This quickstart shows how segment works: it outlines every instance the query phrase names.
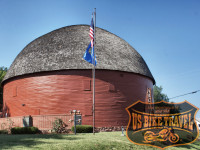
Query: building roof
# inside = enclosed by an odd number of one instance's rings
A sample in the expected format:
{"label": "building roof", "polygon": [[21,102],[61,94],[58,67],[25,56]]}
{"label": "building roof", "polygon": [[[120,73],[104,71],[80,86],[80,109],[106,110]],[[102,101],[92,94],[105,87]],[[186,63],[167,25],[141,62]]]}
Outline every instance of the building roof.
{"label": "building roof", "polygon": [[[89,25],[72,25],[74,26],[69,26],[58,29],[44,35],[36,39],[27,45],[18,55],[10,67],[3,81],[13,77],[28,74],[39,72],[50,71],[62,70],[73,69],[91,69],[92,65],[82,59],[85,51],[90,41],[89,32]],[[96,42],[95,49],[96,53],[97,63],[96,69],[116,70],[121,71],[130,72],[140,74],[148,77],[152,79],[154,84],[155,81],[149,69],[144,60],[138,52],[124,40],[112,33],[100,28],[96,28]]]}

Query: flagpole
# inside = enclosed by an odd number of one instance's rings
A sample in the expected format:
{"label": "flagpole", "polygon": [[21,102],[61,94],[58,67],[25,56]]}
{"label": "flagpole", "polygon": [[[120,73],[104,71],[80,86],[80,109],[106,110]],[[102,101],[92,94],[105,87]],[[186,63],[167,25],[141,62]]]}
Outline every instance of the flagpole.
{"label": "flagpole", "polygon": [[93,135],[95,135],[95,48],[94,47],[96,43],[96,8],[94,8],[94,43],[93,47],[94,51],[94,55],[92,56],[94,56],[93,61]]}

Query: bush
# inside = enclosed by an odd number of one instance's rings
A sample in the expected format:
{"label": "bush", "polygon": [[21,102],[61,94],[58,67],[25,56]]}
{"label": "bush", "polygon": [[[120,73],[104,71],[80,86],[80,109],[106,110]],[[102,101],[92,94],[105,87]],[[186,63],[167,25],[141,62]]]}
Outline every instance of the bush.
{"label": "bush", "polygon": [[68,131],[66,127],[69,126],[65,124],[62,119],[57,118],[53,123],[53,131],[55,131],[57,133],[68,133]]}
{"label": "bush", "polygon": [[[92,133],[93,131],[93,127],[89,125],[76,125],[76,133]],[[72,126],[71,130],[74,132],[74,126]]]}
{"label": "bush", "polygon": [[39,133],[39,129],[36,127],[13,127],[15,128],[11,128],[11,133],[14,134],[34,134]]}
{"label": "bush", "polygon": [[0,134],[8,134],[8,131],[6,130],[0,130]]}

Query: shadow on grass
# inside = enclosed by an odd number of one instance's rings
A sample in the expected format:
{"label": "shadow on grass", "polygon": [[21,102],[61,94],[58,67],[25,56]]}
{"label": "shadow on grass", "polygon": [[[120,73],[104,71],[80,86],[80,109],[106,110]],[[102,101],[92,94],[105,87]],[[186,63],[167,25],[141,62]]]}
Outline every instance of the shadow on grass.
{"label": "shadow on grass", "polygon": [[52,134],[32,134],[34,135],[29,134],[30,135],[26,134],[22,135],[0,135],[0,148],[3,149],[21,148],[30,148],[34,146],[35,149],[37,145],[44,144],[51,144],[52,141],[49,140],[56,140],[63,139],[67,141],[69,140],[70,141],[75,140],[79,140],[82,138],[78,137],[73,136],[75,135],[70,135]]}

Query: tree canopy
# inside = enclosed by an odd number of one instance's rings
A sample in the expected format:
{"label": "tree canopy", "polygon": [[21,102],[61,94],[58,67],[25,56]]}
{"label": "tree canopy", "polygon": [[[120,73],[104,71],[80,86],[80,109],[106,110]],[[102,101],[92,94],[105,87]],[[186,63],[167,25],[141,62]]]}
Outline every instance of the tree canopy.
{"label": "tree canopy", "polygon": [[163,89],[162,86],[157,86],[155,85],[153,90],[154,94],[154,102],[158,102],[162,100],[167,101],[165,102],[169,102],[169,99],[167,95],[163,93],[162,92]]}
{"label": "tree canopy", "polygon": [[6,75],[7,69],[6,67],[0,67],[0,104],[3,104],[3,86],[2,88],[1,83],[5,75]]}

